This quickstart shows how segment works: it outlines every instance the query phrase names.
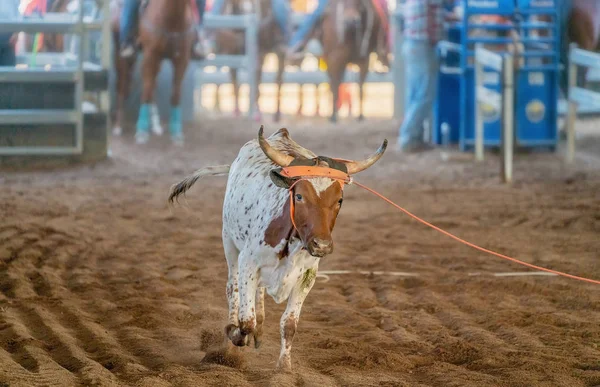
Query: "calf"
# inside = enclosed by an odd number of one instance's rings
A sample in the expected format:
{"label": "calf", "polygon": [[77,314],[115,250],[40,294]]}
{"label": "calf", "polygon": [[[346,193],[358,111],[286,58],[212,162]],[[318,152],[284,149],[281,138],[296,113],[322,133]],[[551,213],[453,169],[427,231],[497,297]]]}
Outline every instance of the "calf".
{"label": "calf", "polygon": [[[264,317],[264,297],[265,291],[279,304],[287,299],[287,307],[280,320],[281,350],[277,368],[291,370],[291,346],[304,300],[314,284],[320,259],[333,251],[332,231],[343,200],[343,187],[351,175],[366,169],[375,163],[383,154],[387,145],[387,139],[376,153],[363,161],[338,160],[325,157],[318,157],[292,140],[287,129],[281,129],[266,140],[261,126],[257,139],[244,144],[231,166],[211,167],[199,170],[173,187],[169,198],[171,202],[179,195],[188,190],[201,176],[229,174],[224,203],[222,238],[229,271],[226,293],[229,306],[228,324],[224,332],[235,346],[249,345],[252,336],[256,348],[260,347]],[[301,170],[310,176],[289,172]]]}

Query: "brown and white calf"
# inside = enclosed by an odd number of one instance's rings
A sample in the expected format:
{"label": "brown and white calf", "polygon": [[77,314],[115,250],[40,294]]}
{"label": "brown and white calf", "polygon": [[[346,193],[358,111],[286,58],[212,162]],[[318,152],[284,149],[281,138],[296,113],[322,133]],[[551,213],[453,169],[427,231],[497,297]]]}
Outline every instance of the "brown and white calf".
{"label": "brown and white calf", "polygon": [[[245,143],[231,166],[211,167],[199,170],[173,187],[169,198],[171,202],[179,195],[188,190],[200,177],[229,174],[223,210],[223,225],[222,234],[224,249],[229,271],[226,293],[229,305],[229,317],[225,332],[233,344],[240,346],[249,345],[251,335],[256,348],[260,347],[264,317],[264,298],[265,290],[278,304],[287,300],[287,307],[280,320],[281,350],[277,368],[291,370],[291,346],[304,300],[314,284],[320,259],[333,251],[332,231],[343,201],[343,182],[326,177],[306,178],[290,178],[281,173],[283,167],[302,165],[328,167],[351,175],[372,166],[383,154],[387,145],[387,140],[374,155],[363,161],[342,161],[318,156],[294,142],[286,129],[282,129],[265,140],[260,128],[258,139]],[[294,200],[293,216],[290,210],[290,200]]]}

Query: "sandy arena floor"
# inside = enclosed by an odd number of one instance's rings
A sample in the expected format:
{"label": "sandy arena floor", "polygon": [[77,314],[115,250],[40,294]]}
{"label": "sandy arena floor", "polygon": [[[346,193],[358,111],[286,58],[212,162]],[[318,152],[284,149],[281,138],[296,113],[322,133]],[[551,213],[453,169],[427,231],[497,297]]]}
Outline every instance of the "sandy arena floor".
{"label": "sandy arena floor", "polygon": [[[320,278],[305,303],[292,353],[293,374],[274,373],[279,347],[279,318],[284,308],[267,298],[264,346],[258,351],[248,348],[227,357],[203,360],[205,354],[219,347],[226,318],[225,282],[227,273],[220,234],[224,177],[201,181],[188,194],[186,204],[170,211],[165,203],[170,185],[201,166],[231,162],[240,146],[257,134],[258,124],[243,120],[205,118],[187,130],[188,142],[183,150],[171,148],[167,138],[155,138],[146,146],[134,146],[131,135],[113,139],[111,160],[97,165],[50,172],[0,172],[0,386],[130,385],[139,386],[592,386],[600,385],[600,294],[598,286],[550,276],[497,276],[493,273],[520,272],[527,269],[467,248],[422,226],[361,189],[350,187],[334,233],[336,252],[322,261],[320,269],[412,272],[416,277],[359,274],[331,275],[329,281]],[[407,157],[390,150],[376,166],[356,178],[435,224],[486,247],[553,269],[600,279],[600,138],[583,136],[577,164],[566,168],[557,154],[519,154],[515,168],[515,182],[511,187],[500,184],[498,159],[491,154],[481,166],[454,154],[445,162],[441,151]],[[323,120],[288,121],[286,125],[296,140],[320,154],[356,159],[374,151],[385,136],[395,143],[396,124],[389,121],[343,122],[334,127]],[[266,121],[268,134],[279,128]]]}

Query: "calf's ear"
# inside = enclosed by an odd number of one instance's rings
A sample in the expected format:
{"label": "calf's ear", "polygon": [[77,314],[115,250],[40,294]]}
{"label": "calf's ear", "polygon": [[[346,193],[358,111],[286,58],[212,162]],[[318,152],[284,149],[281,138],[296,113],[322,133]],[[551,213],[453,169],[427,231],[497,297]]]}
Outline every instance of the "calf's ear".
{"label": "calf's ear", "polygon": [[296,179],[281,175],[280,170],[271,170],[270,173],[270,177],[274,184],[279,187],[281,188],[288,189],[293,185],[296,180]]}

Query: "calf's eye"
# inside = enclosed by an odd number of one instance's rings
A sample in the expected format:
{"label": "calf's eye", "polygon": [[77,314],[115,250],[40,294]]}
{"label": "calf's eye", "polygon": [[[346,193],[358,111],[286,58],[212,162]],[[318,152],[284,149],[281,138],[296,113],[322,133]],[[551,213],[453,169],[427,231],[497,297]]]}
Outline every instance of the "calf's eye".
{"label": "calf's eye", "polygon": [[295,197],[296,201],[302,201],[303,198],[301,194],[296,194]]}

